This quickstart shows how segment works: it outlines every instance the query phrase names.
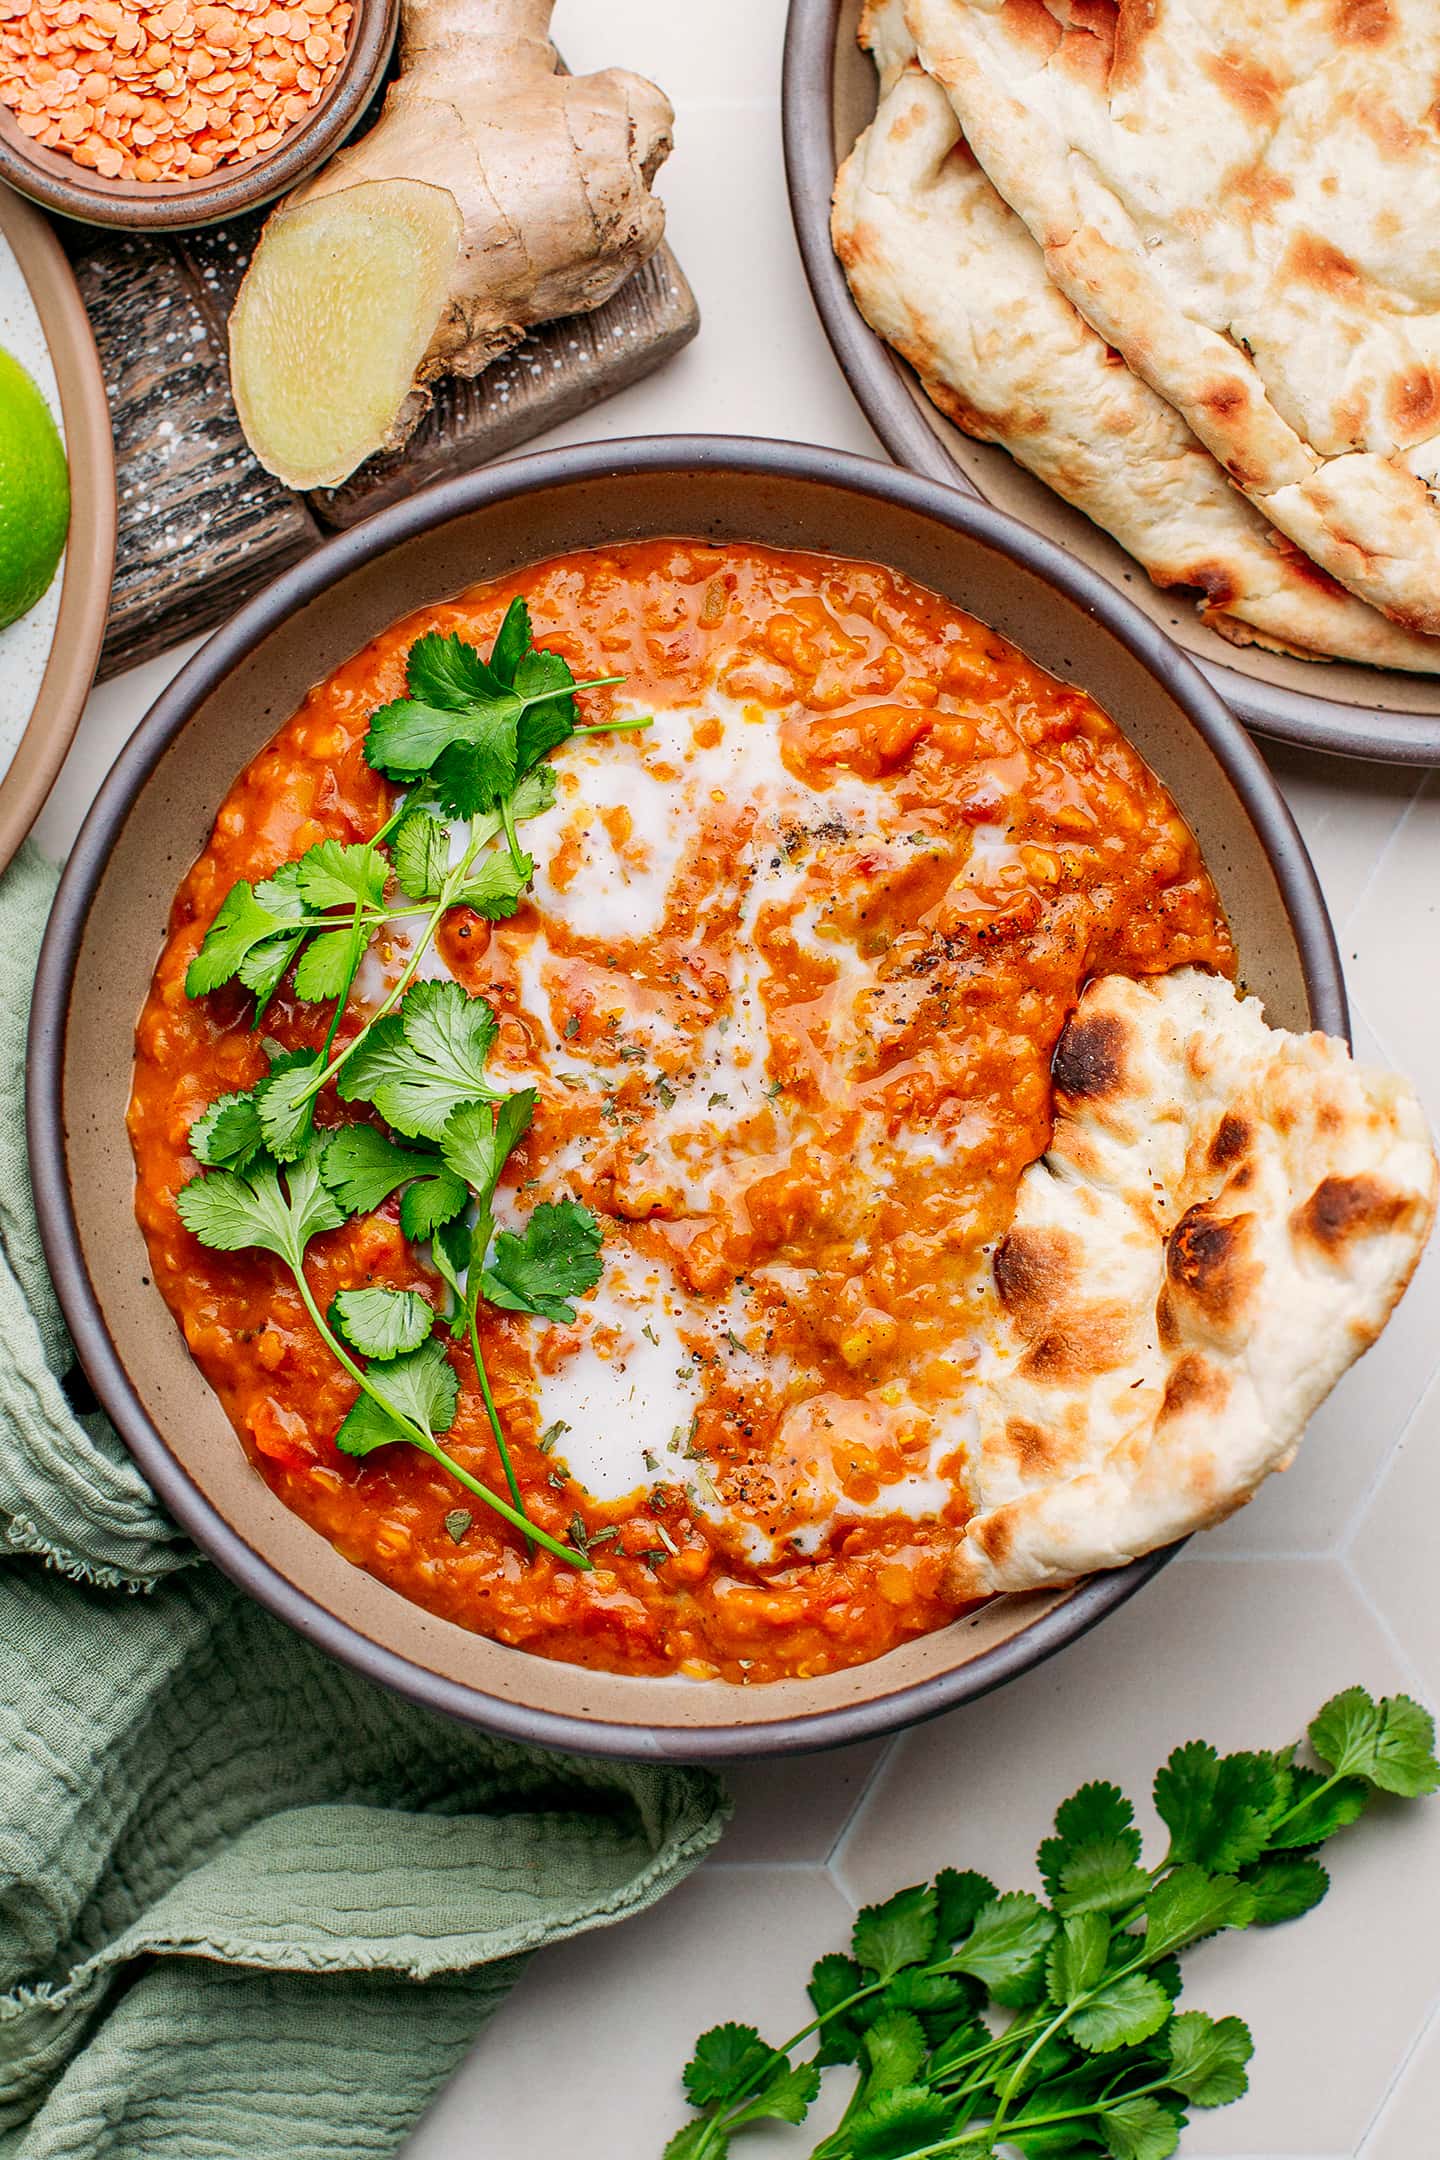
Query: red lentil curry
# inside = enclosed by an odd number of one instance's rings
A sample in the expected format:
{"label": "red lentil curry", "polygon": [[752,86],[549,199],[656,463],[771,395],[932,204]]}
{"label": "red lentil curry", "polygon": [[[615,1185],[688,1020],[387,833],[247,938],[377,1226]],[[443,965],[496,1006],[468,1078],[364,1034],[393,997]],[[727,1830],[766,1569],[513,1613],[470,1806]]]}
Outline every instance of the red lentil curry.
{"label": "red lentil curry", "polygon": [[[180,891],[139,1029],[130,1128],[138,1172],[137,1208],[161,1290],[260,1476],[349,1560],[445,1619],[536,1653],[611,1670],[765,1681],[864,1662],[955,1617],[942,1592],[946,1558],[965,1519],[964,1400],[974,1361],[973,1300],[1013,1209],[1018,1177],[1048,1144],[1052,1049],[1088,977],[1196,965],[1233,972],[1230,935],[1194,840],[1163,788],[1105,714],[950,603],[881,567],[762,548],[666,541],[567,556],[411,616],[334,672],[238,778]],[[190,997],[185,973],[233,882],[264,878],[322,840],[367,841],[391,815],[402,792],[364,760],[369,716],[404,691],[407,653],[423,632],[454,632],[487,653],[511,598],[525,595],[537,645],[564,654],[578,678],[624,677],[580,699],[586,722],[654,714],[650,728],[575,738],[552,754],[559,800],[524,829],[535,881],[508,920],[452,908],[421,973],[488,999],[499,1025],[488,1068],[497,1088],[534,1087],[535,1117],[503,1170],[496,1221],[557,1195],[585,1203],[603,1230],[603,1278],[567,1326],[479,1303],[476,1331],[528,1516],[591,1560],[585,1572],[525,1541],[417,1447],[396,1445],[355,1460],[334,1443],[358,1390],[322,1340],[289,1272],[267,1251],[212,1251],[180,1223],[175,1195],[196,1172],[189,1128],[214,1098],[257,1082],[274,1050],[321,1046],[331,1014],[297,995],[292,968],[262,1014],[238,982]],[[304,1268],[320,1309],[347,1285],[415,1289],[443,1315],[449,1295],[426,1246],[404,1236],[394,1198],[314,1238]],[[443,1445],[474,1476],[505,1490],[469,1343],[440,1331],[460,1399]],[[410,932],[397,918],[363,965],[333,1038],[342,1051],[400,976]],[[320,1126],[376,1113],[325,1088]]]}

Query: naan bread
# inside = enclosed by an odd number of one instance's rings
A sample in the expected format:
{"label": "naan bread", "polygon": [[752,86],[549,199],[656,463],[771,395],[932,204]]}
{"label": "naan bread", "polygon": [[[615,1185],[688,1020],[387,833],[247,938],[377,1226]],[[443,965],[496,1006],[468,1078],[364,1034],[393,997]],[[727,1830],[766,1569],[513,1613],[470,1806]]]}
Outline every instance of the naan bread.
{"label": "naan bread", "polygon": [[982,1378],[969,1470],[976,1510],[953,1559],[950,1586],[958,1599],[1029,1589],[1115,1566],[1224,1518],[1292,1458],[1306,1422],[1341,1374],[1376,1339],[1412,1274],[1434,1216],[1437,1170],[1416,1096],[1397,1076],[1356,1066],[1335,1039],[1276,1031],[1222,979],[1187,968],[1146,982],[1106,976],[1089,985],[1056,1051],[1053,1145],[1022,1177],[1012,1228],[995,1253],[988,1375]]}
{"label": "naan bread", "polygon": [[868,321],[914,368],[935,405],[968,433],[1003,445],[1019,462],[1115,537],[1161,586],[1198,589],[1205,622],[1232,640],[1410,670],[1440,670],[1440,643],[1412,635],[1345,591],[1284,540],[1235,489],[1174,409],[1127,368],[1049,280],[1041,251],[968,152],[946,95],[915,63],[899,0],[888,0],[867,15],[867,33],[888,84],[876,117],[837,177],[831,233],[856,301]]}
{"label": "naan bread", "polygon": [[1439,7],[1429,0],[1099,0],[907,0],[907,18],[927,70],[945,86],[975,156],[1043,248],[1049,274],[1105,340],[1176,409],[1271,522],[1341,582],[1415,632],[1440,632],[1440,625],[1440,283]]}

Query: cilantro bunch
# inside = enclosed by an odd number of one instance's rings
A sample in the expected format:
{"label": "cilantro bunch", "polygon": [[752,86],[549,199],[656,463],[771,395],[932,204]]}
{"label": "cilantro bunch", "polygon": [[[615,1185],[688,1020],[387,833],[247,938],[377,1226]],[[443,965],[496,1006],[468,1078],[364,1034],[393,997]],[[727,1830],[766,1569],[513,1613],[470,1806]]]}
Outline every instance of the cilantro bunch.
{"label": "cilantro bunch", "polygon": [[[322,1049],[287,1050],[267,1042],[268,1073],[252,1088],[218,1097],[190,1128],[190,1148],[204,1170],[178,1194],[178,1213],[195,1236],[217,1250],[267,1249],[288,1267],[319,1335],[360,1392],[335,1441],[356,1456],[401,1440],[422,1449],[524,1536],[574,1567],[591,1567],[583,1546],[561,1544],[529,1519],[480,1348],[480,1300],[549,1321],[574,1321],[572,1300],[600,1279],[600,1228],[591,1212],[571,1199],[537,1206],[518,1231],[496,1229],[493,1204],[505,1162],[532,1122],[535,1091],[497,1092],[486,1072],[498,1025],[491,1005],[454,984],[414,980],[446,912],[463,906],[494,920],[515,913],[534,873],[517,829],[555,801],[554,774],[543,760],[571,736],[650,724],[635,718],[581,727],[576,694],[620,679],[578,685],[563,656],[535,648],[525,601],[509,606],[488,661],[458,636],[425,635],[409,649],[406,694],[373,714],[364,746],[367,762],[406,787],[397,809],[368,843],[322,841],[257,885],[243,879],[230,889],[186,975],[187,994],[198,998],[236,980],[255,997],[255,1025],[290,970],[296,999],[333,1007]],[[457,1415],[459,1387],[425,1296],[367,1285],[341,1291],[322,1315],[304,1270],[309,1243],[353,1215],[371,1213],[398,1192],[402,1234],[429,1249],[452,1300],[451,1332],[469,1339],[484,1405],[510,1494],[508,1502],[461,1467],[439,1444]],[[365,953],[383,925],[402,919],[418,926],[404,970],[378,1008],[337,1048],[342,1019]],[[354,1123],[325,1134],[315,1127],[315,1101],[331,1083],[344,1101],[373,1106],[391,1129]]]}
{"label": "cilantro bunch", "polygon": [[[809,1981],[814,2018],[781,2047],[768,2046],[753,2026],[726,2023],[701,2035],[683,2080],[696,2114],[667,2144],[664,2160],[725,2160],[738,2133],[761,2121],[802,2122],[830,2065],[851,2065],[854,2081],[839,2127],[811,2149],[811,2160],[965,2160],[1002,2153],[1034,2160],[1165,2160],[1178,2149],[1190,2109],[1227,2105],[1246,2091],[1252,2038],[1241,2019],[1179,2010],[1181,1953],[1217,1932],[1276,1924],[1307,1912],[1326,1894],[1329,1879],[1314,1850],[1365,1812],[1377,1792],[1412,1798],[1440,1787],[1432,1718],[1407,1697],[1376,1699],[1354,1686],[1327,1702],[1307,1731],[1317,1768],[1299,1763],[1296,1748],[1222,1755],[1201,1741],[1177,1749],[1154,1779],[1154,1803],[1170,1838],[1159,1864],[1146,1869],[1131,1802],[1111,1783],[1089,1783],[1062,1805],[1037,1857],[1047,1897],[1000,1891],[982,1875],[950,1869],[858,1914],[849,1953],[821,1957]],[[818,2044],[806,2060],[794,2053],[812,2035]]]}

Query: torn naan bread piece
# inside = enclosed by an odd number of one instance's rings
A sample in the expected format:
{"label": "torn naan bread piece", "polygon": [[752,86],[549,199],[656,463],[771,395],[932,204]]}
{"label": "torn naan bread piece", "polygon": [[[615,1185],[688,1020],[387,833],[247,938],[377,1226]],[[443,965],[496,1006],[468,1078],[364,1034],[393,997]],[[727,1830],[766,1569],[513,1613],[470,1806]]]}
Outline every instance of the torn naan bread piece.
{"label": "torn naan bread piece", "polygon": [[1041,246],[1050,276],[1105,340],[1172,406],[1275,526],[1352,591],[1417,633],[1440,632],[1440,276],[1432,236],[1440,217],[1439,12],[1434,0],[1236,0],[1220,8],[1182,0],[907,0],[906,16],[926,70],[944,85],[974,154]]}
{"label": "torn naan bread piece", "polygon": [[1107,975],[1089,985],[1056,1050],[1053,1144],[1022,1176],[1012,1226],[994,1255],[994,1292],[969,1470],[975,1510],[952,1561],[948,1586],[958,1600],[1055,1584],[1127,1561],[1223,1519],[1292,1458],[1308,1419],[1344,1371],[1377,1337],[1411,1277],[1434,1217],[1437,1169],[1418,1100],[1397,1075],[1357,1066],[1338,1040],[1275,1030],[1224,979],[1188,968],[1142,981]]}
{"label": "torn naan bread piece", "polygon": [[912,366],[936,407],[969,434],[1002,445],[1025,467],[1119,541],[1160,586],[1198,590],[1203,620],[1231,641],[1414,671],[1440,671],[1440,641],[1420,638],[1388,620],[1315,567],[1238,493],[1174,409],[1131,372],[1050,281],[1038,245],[969,154],[945,92],[915,62],[899,0],[869,11],[866,30],[888,83],[875,118],[838,174],[832,218],[833,241],[858,306],[871,326]]}

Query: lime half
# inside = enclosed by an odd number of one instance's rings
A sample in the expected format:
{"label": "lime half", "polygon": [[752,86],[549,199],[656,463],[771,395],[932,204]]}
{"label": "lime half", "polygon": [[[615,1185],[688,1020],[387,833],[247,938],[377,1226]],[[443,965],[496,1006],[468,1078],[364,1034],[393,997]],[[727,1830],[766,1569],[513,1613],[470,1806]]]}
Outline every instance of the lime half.
{"label": "lime half", "polygon": [[6,627],[33,608],[50,586],[65,545],[70,511],[68,469],[64,446],[48,405],[32,377],[4,348],[0,348],[0,628]]}

